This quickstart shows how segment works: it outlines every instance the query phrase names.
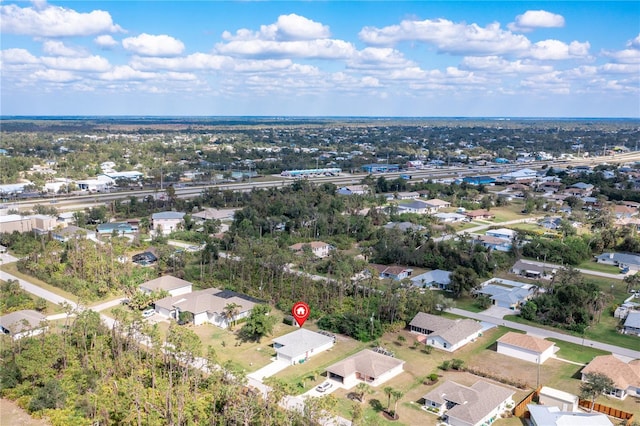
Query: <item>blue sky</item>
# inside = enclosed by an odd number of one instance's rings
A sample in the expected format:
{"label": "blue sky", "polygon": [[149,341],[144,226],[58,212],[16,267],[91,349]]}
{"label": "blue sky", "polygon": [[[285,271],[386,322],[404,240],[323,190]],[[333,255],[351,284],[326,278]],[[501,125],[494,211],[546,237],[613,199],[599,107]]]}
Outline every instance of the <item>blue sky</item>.
{"label": "blue sky", "polygon": [[600,2],[447,1],[261,2],[168,1],[0,2],[1,115],[269,115],[324,116],[498,116],[557,117],[640,117],[640,1]]}

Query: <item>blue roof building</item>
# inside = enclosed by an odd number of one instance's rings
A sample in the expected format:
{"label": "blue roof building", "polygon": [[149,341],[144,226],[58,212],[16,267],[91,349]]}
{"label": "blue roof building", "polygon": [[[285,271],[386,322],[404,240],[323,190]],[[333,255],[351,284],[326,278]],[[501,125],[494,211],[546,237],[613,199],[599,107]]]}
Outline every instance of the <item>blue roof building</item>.
{"label": "blue roof building", "polygon": [[495,183],[496,179],[492,177],[488,176],[467,176],[462,179],[462,181],[468,183],[466,184],[475,185],[490,185],[494,183]]}

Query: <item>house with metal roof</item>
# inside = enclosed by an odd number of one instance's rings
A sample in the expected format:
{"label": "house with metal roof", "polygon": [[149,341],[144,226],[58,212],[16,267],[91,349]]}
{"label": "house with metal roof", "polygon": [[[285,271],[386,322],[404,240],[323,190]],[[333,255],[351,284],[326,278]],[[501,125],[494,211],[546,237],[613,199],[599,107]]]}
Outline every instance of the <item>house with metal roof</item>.
{"label": "house with metal roof", "polygon": [[629,311],[627,315],[626,319],[624,323],[622,332],[625,334],[640,336],[640,311]]}
{"label": "house with metal roof", "polygon": [[431,208],[426,202],[418,200],[414,200],[414,201],[406,203],[398,204],[397,208],[399,213],[406,213],[425,214],[429,213]]}
{"label": "house with metal roof", "polygon": [[501,414],[506,411],[514,403],[512,398],[516,391],[480,380],[469,387],[451,381],[447,381],[423,396],[425,409],[434,411],[447,425],[456,426],[475,426],[488,425],[499,419]]}
{"label": "house with metal roof", "polygon": [[159,230],[163,235],[167,235],[177,230],[182,223],[185,213],[183,212],[166,211],[166,212],[153,213],[152,218],[152,225],[154,230]]}
{"label": "house with metal roof", "polygon": [[519,260],[514,263],[511,269],[511,273],[523,276],[527,278],[542,279],[550,279],[554,276],[558,269],[553,265],[540,265],[528,262],[524,260]]}
{"label": "house with metal roof", "polygon": [[554,406],[549,406],[532,404],[528,404],[527,408],[530,414],[530,422],[532,426],[570,426],[574,425],[587,426],[613,426],[613,424],[605,414],[599,413],[586,413],[578,411],[566,411]]}
{"label": "house with metal roof", "polygon": [[410,230],[417,232],[424,231],[425,227],[421,225],[410,223],[412,222],[389,222],[382,228],[389,230],[393,229],[397,229],[403,232]]}
{"label": "house with metal roof", "polygon": [[467,176],[462,179],[462,182],[464,182],[470,185],[478,186],[481,185],[491,185],[495,183],[496,179],[490,176]]}
{"label": "house with metal roof", "polygon": [[331,348],[334,344],[336,338],[306,329],[301,328],[292,332],[274,339],[273,340],[273,346],[276,352],[276,358],[294,365],[298,363],[303,363],[311,357]]}
{"label": "house with metal roof", "polygon": [[365,349],[345,359],[326,368],[328,378],[343,384],[345,388],[349,389],[361,382],[367,383],[371,386],[378,386],[403,372],[404,361],[391,356],[378,353],[368,349]]}
{"label": "house with metal roof", "polygon": [[24,337],[33,336],[43,333],[48,329],[46,322],[46,317],[42,314],[33,310],[20,310],[1,316],[0,317],[0,332],[9,335],[12,339],[17,340]]}
{"label": "house with metal roof", "polygon": [[445,351],[452,352],[472,341],[480,336],[482,331],[482,326],[479,322],[469,319],[460,319],[454,320],[439,316],[419,312],[409,324],[411,333],[418,334],[417,340],[422,343]]}
{"label": "house with metal roof", "polygon": [[513,332],[508,332],[497,340],[497,352],[509,356],[538,364],[542,364],[553,355],[556,350],[554,343],[531,335]]}
{"label": "house with metal roof", "polygon": [[532,284],[523,283],[499,278],[493,278],[482,283],[478,289],[474,291],[474,294],[479,296],[483,295],[489,297],[494,305],[505,308],[516,310],[520,308],[524,303],[535,295],[538,287]]}
{"label": "house with metal roof", "polygon": [[596,262],[606,264],[617,266],[621,268],[629,268],[630,271],[640,271],[640,255],[629,253],[616,253],[610,252],[608,253],[603,253],[595,257]]}

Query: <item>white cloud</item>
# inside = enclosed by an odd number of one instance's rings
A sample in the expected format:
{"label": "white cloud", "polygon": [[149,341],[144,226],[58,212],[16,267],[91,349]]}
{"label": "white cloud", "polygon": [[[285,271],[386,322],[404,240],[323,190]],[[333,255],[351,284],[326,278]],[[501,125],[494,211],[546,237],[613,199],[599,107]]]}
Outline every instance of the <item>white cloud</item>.
{"label": "white cloud", "polygon": [[611,52],[605,51],[602,55],[612,58],[616,62],[620,63],[635,64],[640,63],[640,50],[634,49],[623,49],[625,50]]}
{"label": "white cloud", "polygon": [[418,41],[434,45],[442,52],[455,54],[492,55],[514,53],[524,51],[530,47],[531,43],[525,36],[511,33],[500,28],[500,23],[492,23],[484,27],[474,24],[455,23],[446,19],[428,20],[423,21],[409,20],[404,20],[398,25],[394,25],[382,28],[370,27],[364,27],[359,34],[360,39],[367,44],[380,46],[391,45],[404,41]]}
{"label": "white cloud", "polygon": [[370,76],[366,76],[361,79],[361,82],[362,86],[367,87],[380,87],[380,83],[378,79]]}
{"label": "white cloud", "polygon": [[625,63],[608,63],[600,67],[601,73],[610,74],[621,74],[640,75],[640,63],[627,64]]}
{"label": "white cloud", "polygon": [[74,81],[80,78],[74,75],[71,71],[47,69],[49,70],[39,70],[32,74],[32,78],[34,78],[37,80],[58,83],[64,83]]}
{"label": "white cloud", "polygon": [[101,73],[98,77],[103,80],[115,81],[116,80],[146,80],[151,79],[156,77],[157,73],[139,71],[134,69],[127,65],[122,66],[116,66],[111,70],[107,72]]}
{"label": "white cloud", "polygon": [[41,57],[41,62],[49,68],[60,70],[85,71],[88,72],[100,72],[107,71],[110,67],[109,61],[101,56],[93,56],[77,58],[63,57]]}
{"label": "white cloud", "polygon": [[515,22],[507,25],[508,29],[512,31],[528,32],[538,28],[560,28],[565,26],[565,20],[562,15],[556,14],[543,10],[528,10],[524,14],[516,16]]}
{"label": "white cloud", "polygon": [[638,36],[631,40],[627,43],[627,47],[634,49],[640,50],[640,33]]}
{"label": "white cloud", "polygon": [[67,46],[63,42],[56,40],[46,40],[43,44],[43,50],[45,54],[53,56],[77,57],[86,56],[87,54],[86,50],[76,47]]}
{"label": "white cloud", "polygon": [[509,61],[503,58],[496,56],[487,56],[483,57],[464,57],[461,63],[461,69],[480,71],[489,73],[504,74],[523,74],[544,73],[553,71],[553,67],[548,65],[543,65],[526,60]]}
{"label": "white cloud", "polygon": [[46,4],[41,2],[34,7],[21,8],[14,4],[0,6],[0,30],[4,33],[27,35],[38,37],[56,37],[87,36],[101,33],[122,31],[121,27],[113,23],[111,16],[107,11],[95,10],[88,13],[79,13],[74,10]]}
{"label": "white cloud", "polygon": [[118,42],[110,35],[100,35],[95,38],[94,41],[95,44],[104,49],[110,49],[118,45]]}
{"label": "white cloud", "polygon": [[395,49],[390,48],[368,47],[360,51],[357,51],[347,63],[350,68],[355,69],[387,69],[402,68],[412,66],[416,66],[414,62],[409,60],[404,57],[403,53]]}
{"label": "white cloud", "polygon": [[232,58],[228,56],[200,53],[195,53],[184,57],[163,58],[153,57],[134,57],[130,63],[131,67],[135,69],[149,71],[161,70],[182,71],[194,71],[198,70],[211,71],[262,72],[274,71],[286,69],[292,66],[293,62],[288,59],[252,60]]}
{"label": "white cloud", "polygon": [[356,51],[355,47],[350,43],[342,40],[324,39],[319,39],[315,40],[289,41],[251,40],[236,40],[225,44],[221,43],[216,45],[217,52],[233,56],[254,57],[284,57],[307,58],[332,59],[342,59],[351,57]]}
{"label": "white cloud", "polygon": [[329,27],[299,15],[293,14],[279,16],[276,23],[268,25],[262,25],[259,31],[254,32],[248,29],[239,29],[234,36],[228,31],[223,32],[222,36],[224,40],[231,41],[266,40],[277,41],[297,41],[304,40],[325,39],[330,37]]}
{"label": "white cloud", "polygon": [[525,56],[541,60],[561,60],[575,58],[587,58],[589,55],[590,43],[586,42],[582,43],[574,41],[567,45],[567,44],[558,40],[544,40],[534,44],[524,55]]}
{"label": "white cloud", "polygon": [[13,49],[0,50],[0,59],[3,64],[35,64],[39,63],[39,60],[27,50],[18,48],[11,48]]}
{"label": "white cloud", "polygon": [[176,56],[181,54],[184,50],[185,46],[181,41],[167,35],[152,35],[144,33],[136,37],[130,37],[122,40],[122,44],[125,49],[139,55],[146,56]]}

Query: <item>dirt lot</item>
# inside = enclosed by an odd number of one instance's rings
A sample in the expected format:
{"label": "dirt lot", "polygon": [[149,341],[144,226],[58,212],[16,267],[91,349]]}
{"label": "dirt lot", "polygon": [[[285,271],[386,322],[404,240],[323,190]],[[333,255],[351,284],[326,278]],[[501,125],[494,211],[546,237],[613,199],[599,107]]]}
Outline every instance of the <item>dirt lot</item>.
{"label": "dirt lot", "polygon": [[17,405],[12,401],[5,399],[0,399],[0,426],[46,426],[50,425],[48,422],[42,419],[36,419],[32,417],[24,410]]}

